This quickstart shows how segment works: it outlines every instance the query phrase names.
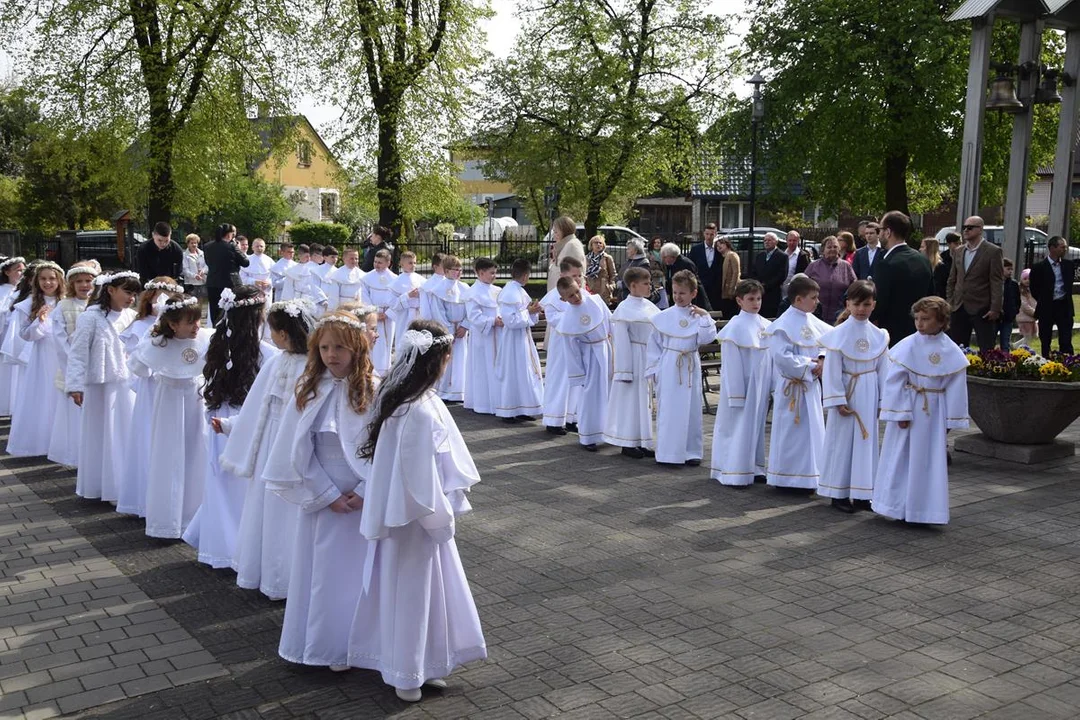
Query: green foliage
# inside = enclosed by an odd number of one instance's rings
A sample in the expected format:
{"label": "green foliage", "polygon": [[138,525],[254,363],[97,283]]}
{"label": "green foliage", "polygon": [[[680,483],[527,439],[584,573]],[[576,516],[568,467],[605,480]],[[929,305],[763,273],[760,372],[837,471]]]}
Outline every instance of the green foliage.
{"label": "green foliage", "polygon": [[0,174],[0,228],[6,229],[17,228],[21,225],[21,219],[19,213],[20,181],[15,178]]}
{"label": "green foliage", "polygon": [[223,197],[213,203],[212,209],[199,218],[198,227],[212,227],[225,222],[233,223],[240,233],[252,238],[259,237],[269,240],[276,238],[281,231],[285,221],[292,218],[292,211],[283,194],[281,186],[256,178],[241,176],[226,184]]}
{"label": "green foliage", "polygon": [[353,231],[347,226],[335,223],[307,222],[299,222],[289,227],[288,231],[291,241],[295,244],[309,244],[316,243],[324,245],[332,245],[339,249],[349,241]]}
{"label": "green foliage", "polygon": [[0,87],[0,175],[15,177],[21,174],[23,160],[31,142],[31,127],[40,120],[39,108],[29,97],[25,89],[18,87],[6,88]]}

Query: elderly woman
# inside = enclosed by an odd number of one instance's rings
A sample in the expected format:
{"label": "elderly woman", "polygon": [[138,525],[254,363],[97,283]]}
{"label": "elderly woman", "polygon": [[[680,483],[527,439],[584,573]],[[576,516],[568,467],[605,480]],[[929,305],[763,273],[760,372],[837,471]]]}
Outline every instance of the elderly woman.
{"label": "elderly woman", "polygon": [[600,296],[610,306],[616,279],[616,271],[613,257],[605,252],[606,242],[603,236],[597,235],[589,240],[589,252],[586,256],[585,267],[585,277],[587,287],[590,293]]}
{"label": "elderly woman", "polygon": [[820,285],[820,317],[829,324],[833,324],[844,307],[844,298],[848,287],[857,279],[851,264],[840,258],[840,245],[836,236],[829,236],[822,242],[822,258],[814,261],[806,268],[805,274]]}
{"label": "elderly woman", "polygon": [[626,294],[626,289],[623,282],[623,278],[627,270],[631,268],[638,267],[650,270],[650,262],[645,253],[645,246],[642,240],[632,238],[627,241],[626,248],[626,259],[618,271],[618,276],[616,280],[617,294],[620,299],[625,298]]}
{"label": "elderly woman", "polygon": [[583,244],[576,238],[576,222],[568,216],[561,216],[554,221],[551,231],[551,248],[549,252],[550,262],[548,268],[547,288],[549,292],[555,288],[560,274],[559,265],[564,258],[573,257],[585,265],[585,252]]}
{"label": "elderly woman", "polygon": [[740,279],[741,271],[741,261],[738,253],[734,251],[731,240],[725,237],[721,237],[715,242],[723,260],[721,283],[721,305],[718,309],[722,312],[725,319],[730,319],[738,313],[738,306],[736,300],[736,287]]}

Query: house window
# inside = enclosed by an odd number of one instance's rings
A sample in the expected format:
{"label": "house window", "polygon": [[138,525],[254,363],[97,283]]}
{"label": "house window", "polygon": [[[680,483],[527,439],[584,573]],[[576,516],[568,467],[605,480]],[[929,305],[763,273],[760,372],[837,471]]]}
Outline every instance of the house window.
{"label": "house window", "polygon": [[742,219],[742,204],[738,203],[725,203],[721,205],[721,215],[720,228],[735,228],[743,226]]}
{"label": "house window", "polygon": [[320,190],[320,211],[321,219],[325,221],[332,220],[339,210],[339,193],[335,190]]}
{"label": "house window", "polygon": [[311,142],[307,140],[301,140],[298,142],[297,149],[298,163],[300,167],[308,167],[311,165],[313,148]]}

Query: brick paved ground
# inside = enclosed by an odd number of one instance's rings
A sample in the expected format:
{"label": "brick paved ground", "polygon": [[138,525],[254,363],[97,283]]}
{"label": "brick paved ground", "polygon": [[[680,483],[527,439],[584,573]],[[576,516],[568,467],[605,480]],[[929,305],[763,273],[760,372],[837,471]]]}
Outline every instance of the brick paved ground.
{"label": "brick paved ground", "polygon": [[[83,608],[68,616],[39,583],[67,561],[76,572],[105,573],[65,600],[91,609],[98,589],[122,586],[121,600],[134,603],[126,626],[168,621],[190,636],[202,668],[224,667],[225,675],[122,699],[110,694],[81,716],[116,718],[537,718],[673,718],[930,720],[1075,718],[1080,712],[1080,460],[1025,467],[956,454],[952,472],[953,523],[944,529],[913,528],[864,513],[844,517],[820,501],[764,488],[734,491],[709,482],[706,468],[672,470],[622,458],[610,448],[588,455],[568,439],[454,410],[485,479],[472,494],[476,512],[459,525],[458,540],[489,641],[490,660],[451,675],[449,689],[411,707],[397,701],[371,672],[337,674],[287,665],[275,653],[283,606],[235,587],[233,574],[196,565],[188,547],[145,539],[140,523],[73,496],[73,474],[39,462],[3,459],[0,525],[0,704],[0,718],[22,717],[17,709],[36,699],[26,677],[52,701],[26,717],[78,709],[71,698],[87,697],[90,668],[73,679],[38,675],[64,665],[19,656],[28,648],[11,646],[33,615],[11,630],[14,597],[35,598],[37,611],[79,628]],[[145,676],[179,680],[174,656],[130,660]],[[63,656],[61,631],[41,625],[52,659]],[[107,685],[135,695],[118,675]],[[114,667],[124,657],[111,635]],[[78,629],[99,637],[115,628]],[[1068,435],[1080,438],[1080,423]]]}

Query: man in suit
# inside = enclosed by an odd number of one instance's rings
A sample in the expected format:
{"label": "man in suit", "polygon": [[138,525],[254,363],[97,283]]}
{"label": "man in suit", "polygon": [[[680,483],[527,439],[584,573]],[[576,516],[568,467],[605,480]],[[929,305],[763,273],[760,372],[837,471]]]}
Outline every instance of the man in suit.
{"label": "man in suit", "polygon": [[171,237],[172,228],[167,222],[157,222],[153,228],[151,241],[143,243],[135,253],[135,270],[139,273],[141,282],[146,283],[159,276],[164,276],[183,279],[183,249]]}
{"label": "man in suit", "polygon": [[1059,347],[1062,353],[1073,354],[1072,331],[1074,313],[1073,300],[1073,282],[1075,275],[1075,262],[1065,258],[1068,247],[1067,241],[1059,236],[1052,236],[1047,242],[1048,256],[1032,268],[1029,277],[1031,295],[1036,302],[1035,316],[1037,321],[1043,357],[1049,357],[1054,325],[1058,327]]}
{"label": "man in suit", "polygon": [[234,241],[236,227],[226,224],[218,227],[218,239],[206,245],[204,249],[204,256],[207,266],[206,288],[211,322],[215,326],[222,312],[217,305],[224,288],[233,288],[239,281],[239,268],[249,266],[250,261],[237,247]]}
{"label": "man in suit", "polygon": [[916,331],[910,307],[918,300],[933,294],[932,268],[927,258],[906,243],[912,232],[912,223],[908,216],[898,211],[891,211],[882,216],[879,233],[885,245],[885,252],[878,265],[874,279],[877,290],[877,304],[870,319],[890,334],[890,347]]}
{"label": "man in suit", "polygon": [[[688,258],[682,255],[679,247],[673,243],[667,243],[662,246],[660,252],[665,281],[665,287],[668,298],[672,298],[672,286],[671,282],[674,275],[681,270],[689,270],[697,276],[699,287],[701,283],[701,276],[695,263]],[[707,311],[713,311],[707,294],[699,291],[693,300],[693,304]]]}
{"label": "man in suit", "polygon": [[788,232],[786,239],[786,248],[785,252],[787,261],[786,275],[781,290],[784,295],[792,279],[796,274],[805,273],[806,269],[813,260],[808,251],[800,247],[801,235],[795,230]]}
{"label": "man in suit", "polygon": [[770,232],[763,237],[764,252],[758,254],[754,257],[752,267],[752,277],[762,283],[764,290],[760,313],[763,317],[776,318],[782,295],[782,288],[787,277],[788,265],[788,256],[784,253],[777,250],[778,239],[776,235]]}
{"label": "man in suit", "polygon": [[996,347],[997,320],[1001,317],[1004,283],[1004,268],[1001,248],[983,239],[983,219],[977,215],[967,219],[962,227],[963,244],[958,251],[950,251],[952,262],[947,287],[947,296],[952,312],[950,327],[950,336],[958,345],[968,345],[973,330],[980,350],[988,350]]}
{"label": "man in suit", "polygon": [[717,231],[715,223],[708,223],[702,233],[703,241],[694,245],[687,254],[688,259],[696,265],[702,285],[702,292],[707,296],[712,307],[717,308],[721,307],[722,293],[722,281],[724,258],[714,244]]}
{"label": "man in suit", "polygon": [[860,280],[868,280],[873,278],[874,272],[884,254],[884,250],[880,245],[880,228],[877,222],[867,222],[863,229],[864,245],[856,250],[852,264],[856,277]]}

